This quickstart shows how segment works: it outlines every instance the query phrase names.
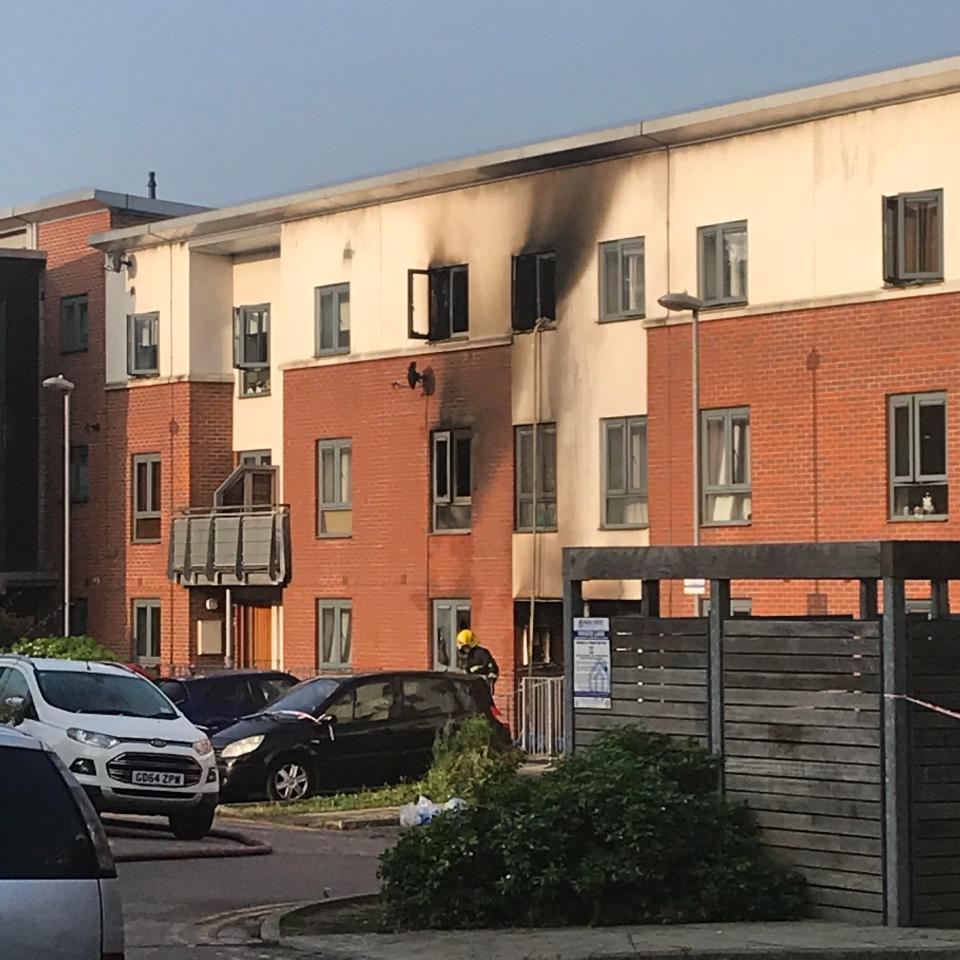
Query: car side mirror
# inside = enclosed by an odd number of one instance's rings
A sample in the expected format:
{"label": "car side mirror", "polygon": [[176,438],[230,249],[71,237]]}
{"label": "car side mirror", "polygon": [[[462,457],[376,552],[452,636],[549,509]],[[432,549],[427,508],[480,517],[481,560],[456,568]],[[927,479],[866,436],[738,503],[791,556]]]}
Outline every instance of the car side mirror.
{"label": "car side mirror", "polygon": [[25,698],[20,696],[12,696],[5,699],[0,707],[0,722],[6,723],[12,726],[19,726],[27,716],[29,707]]}
{"label": "car side mirror", "polygon": [[335,715],[329,714],[323,714],[318,721],[326,727],[331,743],[336,740],[334,729],[337,719]]}

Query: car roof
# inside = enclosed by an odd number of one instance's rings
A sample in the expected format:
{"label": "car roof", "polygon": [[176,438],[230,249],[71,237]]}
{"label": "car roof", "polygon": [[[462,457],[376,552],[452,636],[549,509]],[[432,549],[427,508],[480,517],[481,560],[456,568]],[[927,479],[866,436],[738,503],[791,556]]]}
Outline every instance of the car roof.
{"label": "car roof", "polygon": [[65,672],[87,672],[128,676],[136,675],[135,671],[121,664],[117,664],[100,661],[88,661],[68,660],[52,658],[32,658],[16,655],[8,655],[0,654],[0,664],[11,665],[18,663],[25,663],[41,670],[57,670]]}
{"label": "car roof", "polygon": [[232,670],[228,672],[211,674],[188,676],[171,675],[159,678],[160,682],[168,682],[172,681],[186,684],[214,682],[221,679],[230,679],[250,677],[275,677],[280,676],[285,677],[294,675],[278,670],[261,670],[249,669],[247,670]]}
{"label": "car roof", "polygon": [[43,750],[45,746],[38,740],[29,736],[21,731],[0,725],[0,747],[5,748],[9,747],[12,748]]}

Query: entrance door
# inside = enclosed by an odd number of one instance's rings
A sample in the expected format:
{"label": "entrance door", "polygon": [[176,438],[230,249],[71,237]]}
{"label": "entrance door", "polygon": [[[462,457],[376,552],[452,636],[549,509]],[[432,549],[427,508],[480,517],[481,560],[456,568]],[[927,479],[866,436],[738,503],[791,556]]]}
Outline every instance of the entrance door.
{"label": "entrance door", "polygon": [[240,610],[241,640],[239,647],[241,654],[241,666],[259,669],[271,669],[273,664],[272,625],[272,606],[241,605]]}

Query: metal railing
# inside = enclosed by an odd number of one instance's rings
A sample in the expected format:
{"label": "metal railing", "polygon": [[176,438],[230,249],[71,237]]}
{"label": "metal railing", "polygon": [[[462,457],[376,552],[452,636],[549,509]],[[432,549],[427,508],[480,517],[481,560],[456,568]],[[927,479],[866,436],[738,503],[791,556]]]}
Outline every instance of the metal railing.
{"label": "metal railing", "polygon": [[530,759],[547,759],[562,755],[564,747],[564,676],[551,677],[522,677],[520,683],[519,700],[521,747]]}

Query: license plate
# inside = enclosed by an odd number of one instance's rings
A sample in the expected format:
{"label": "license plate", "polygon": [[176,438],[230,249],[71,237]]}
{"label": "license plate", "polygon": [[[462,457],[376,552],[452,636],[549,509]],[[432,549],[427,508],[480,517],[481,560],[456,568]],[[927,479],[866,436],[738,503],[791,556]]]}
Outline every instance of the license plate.
{"label": "license plate", "polygon": [[171,786],[178,787],[184,785],[184,775],[179,773],[148,771],[132,771],[132,783],[140,785],[161,786]]}

